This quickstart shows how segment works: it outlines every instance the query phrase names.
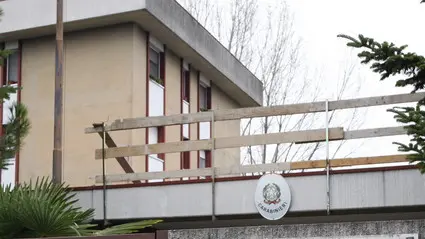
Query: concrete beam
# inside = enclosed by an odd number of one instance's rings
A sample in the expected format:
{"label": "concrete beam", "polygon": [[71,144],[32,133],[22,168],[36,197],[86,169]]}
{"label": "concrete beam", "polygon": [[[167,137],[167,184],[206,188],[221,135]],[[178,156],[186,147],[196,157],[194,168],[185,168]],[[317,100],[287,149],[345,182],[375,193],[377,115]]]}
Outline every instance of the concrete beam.
{"label": "concrete beam", "polygon": [[425,220],[403,220],[381,221],[347,222],[334,223],[312,224],[279,225],[261,226],[235,227],[202,229],[170,230],[168,234],[168,239],[184,239],[201,238],[224,239],[244,239],[248,238],[253,239],[279,238],[292,239],[296,239],[300,238],[307,239],[363,239],[414,239],[425,238]]}

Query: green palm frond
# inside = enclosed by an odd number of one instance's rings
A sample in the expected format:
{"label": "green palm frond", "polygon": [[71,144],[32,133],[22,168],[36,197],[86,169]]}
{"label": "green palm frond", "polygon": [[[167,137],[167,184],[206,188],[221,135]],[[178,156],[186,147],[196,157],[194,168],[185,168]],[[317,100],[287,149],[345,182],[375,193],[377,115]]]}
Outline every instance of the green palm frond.
{"label": "green palm frond", "polygon": [[92,217],[94,213],[94,209],[84,210],[76,206],[77,199],[75,199],[75,194],[71,192],[69,188],[62,185],[52,183],[48,178],[41,178],[32,183],[17,185],[13,188],[8,187],[0,188],[0,238],[47,237],[76,235],[74,225],[81,223],[87,223]]}
{"label": "green palm frond", "polygon": [[118,225],[107,228],[93,233],[94,236],[116,235],[128,234],[135,233],[144,228],[150,227],[154,225],[155,224],[162,222],[162,220],[144,220],[146,221],[135,222]]}
{"label": "green palm frond", "polygon": [[149,220],[118,225],[101,230],[95,228],[99,225],[89,224],[93,217],[94,213],[93,209],[84,210],[77,206],[77,200],[74,193],[64,184],[55,184],[48,178],[39,178],[35,181],[14,186],[0,186],[0,239],[25,238],[32,238],[66,236],[95,236],[125,234],[130,234],[151,226],[163,220]]}

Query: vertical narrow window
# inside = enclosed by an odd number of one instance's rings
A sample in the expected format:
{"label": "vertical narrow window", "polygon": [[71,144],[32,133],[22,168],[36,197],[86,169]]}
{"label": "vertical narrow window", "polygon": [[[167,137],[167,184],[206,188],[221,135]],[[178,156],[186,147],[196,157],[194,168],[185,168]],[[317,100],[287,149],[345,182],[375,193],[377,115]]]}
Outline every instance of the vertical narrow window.
{"label": "vertical narrow window", "polygon": [[18,67],[19,61],[19,54],[17,50],[13,50],[15,51],[7,57],[5,65],[6,75],[6,76],[3,83],[5,85],[13,85],[18,83],[18,73],[19,65]]}
{"label": "vertical narrow window", "polygon": [[200,151],[199,154],[199,168],[206,168],[206,155],[205,151]]}
{"label": "vertical narrow window", "polygon": [[183,71],[182,82],[182,97],[186,102],[190,102],[190,72],[189,70],[185,70]]}
{"label": "vertical narrow window", "polygon": [[[6,42],[4,50],[9,50],[12,52],[6,58],[2,67],[1,66],[2,72],[0,72],[1,76],[1,80],[0,84],[5,85],[11,85],[17,88],[20,76],[20,51],[18,42]],[[0,183],[4,185],[9,185],[14,186],[15,182],[19,180],[18,176],[19,163],[18,154],[13,157],[8,159],[9,164],[6,170],[1,170],[0,168],[1,174]],[[9,124],[11,113],[9,110],[13,103],[18,102],[18,96],[19,92],[9,94],[10,98],[4,101],[1,108],[2,112],[1,118],[2,124],[1,134],[3,134],[5,125]]]}
{"label": "vertical narrow window", "polygon": [[[190,151],[185,151],[187,152],[182,152],[182,159],[181,166],[182,164],[182,169],[190,169]],[[187,141],[190,139],[186,138],[183,138],[183,141]]]}
{"label": "vertical narrow window", "polygon": [[[165,89],[165,46],[152,36],[148,34],[147,51],[147,90],[146,94],[147,98],[147,111],[146,116],[161,116],[165,115],[165,102],[166,98]],[[148,172],[163,171],[165,168],[165,153],[160,153],[158,154],[152,154],[147,156],[146,167]],[[162,126],[158,127],[150,128],[147,133],[148,143],[151,144],[163,143],[165,140],[165,127]],[[149,182],[154,181],[164,181],[162,180],[149,180]]]}
{"label": "vertical narrow window", "polygon": [[208,109],[209,109],[208,100],[208,87],[204,86],[205,85],[200,84],[199,91],[199,103],[200,111],[204,111]]}
{"label": "vertical narrow window", "polygon": [[149,72],[149,76],[158,83],[162,85],[163,85],[163,83],[161,79],[161,71],[160,67],[161,67],[160,61],[161,61],[160,57],[160,53],[152,48],[149,48],[149,63],[150,67]]}
{"label": "vertical narrow window", "polygon": [[207,151],[205,151],[206,156],[205,161],[206,168],[207,167],[211,167],[211,151],[209,150]]}
{"label": "vertical narrow window", "polygon": [[[165,141],[165,127],[163,126],[157,128],[158,132],[158,143],[164,143]],[[160,153],[159,155],[158,153],[158,158],[165,160],[163,159],[165,159],[165,155],[164,153]]]}
{"label": "vertical narrow window", "polygon": [[[201,82],[199,84],[199,110],[202,111],[206,111],[212,108],[211,99],[211,87]],[[210,151],[204,150],[206,151],[200,151],[199,154],[199,168],[202,168],[211,167],[211,151]],[[199,139],[209,139],[211,136],[211,132],[210,122],[202,122],[200,123],[199,124]]]}

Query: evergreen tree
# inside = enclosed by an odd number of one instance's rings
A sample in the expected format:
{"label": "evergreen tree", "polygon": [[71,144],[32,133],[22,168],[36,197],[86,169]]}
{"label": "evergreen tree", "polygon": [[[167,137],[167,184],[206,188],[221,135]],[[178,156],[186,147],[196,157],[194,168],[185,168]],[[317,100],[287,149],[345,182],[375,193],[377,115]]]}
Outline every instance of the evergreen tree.
{"label": "evergreen tree", "polygon": [[[14,157],[19,150],[22,144],[23,139],[28,133],[30,129],[30,121],[29,121],[26,107],[22,104],[16,102],[8,109],[10,113],[9,123],[2,126],[2,133],[0,137],[0,169],[7,169],[10,164],[9,160]],[[0,102],[2,105],[5,101],[10,99],[10,94],[17,93],[18,88],[15,86],[2,84],[0,88]],[[3,66],[8,56],[14,52],[7,50],[0,50],[0,65]],[[3,16],[3,12],[0,8],[0,16]]]}
{"label": "evergreen tree", "polygon": [[[425,88],[425,57],[411,52],[405,52],[407,45],[398,47],[394,44],[385,41],[381,43],[377,42],[372,38],[365,37],[360,34],[357,39],[343,34],[337,36],[349,40],[346,46],[365,49],[357,55],[362,59],[361,63],[365,64],[372,63],[370,67],[373,71],[381,75],[381,80],[385,80],[391,76],[402,75],[401,79],[396,82],[395,87],[404,87],[409,86],[413,88],[411,93],[414,93]],[[408,136],[410,136],[410,143],[406,144],[395,142],[393,143],[399,146],[398,150],[402,152],[411,152],[408,158],[411,163],[416,163],[422,173],[425,173],[425,99],[421,99],[414,107],[394,107],[387,111],[395,113],[394,117],[396,121],[405,124]]]}

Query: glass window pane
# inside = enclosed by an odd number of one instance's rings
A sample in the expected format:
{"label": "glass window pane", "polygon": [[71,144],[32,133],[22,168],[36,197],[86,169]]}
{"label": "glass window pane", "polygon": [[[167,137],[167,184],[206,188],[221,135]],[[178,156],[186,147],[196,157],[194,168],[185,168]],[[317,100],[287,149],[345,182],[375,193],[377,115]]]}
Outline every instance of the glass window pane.
{"label": "glass window pane", "polygon": [[205,158],[200,157],[199,164],[199,168],[205,168],[206,166],[206,162]]}
{"label": "glass window pane", "polygon": [[152,76],[156,78],[159,78],[159,72],[158,65],[152,62],[150,62],[150,76]]}
{"label": "glass window pane", "polygon": [[9,55],[7,63],[7,83],[10,84],[16,84],[18,81],[18,52],[14,52],[13,54]]}
{"label": "glass window pane", "polygon": [[207,91],[205,87],[201,86],[200,85],[200,90],[199,94],[200,100],[199,98],[200,108],[205,109],[207,109]]}
{"label": "glass window pane", "polygon": [[150,60],[155,63],[158,64],[159,62],[159,53],[154,50],[151,48],[150,47],[149,56]]}

